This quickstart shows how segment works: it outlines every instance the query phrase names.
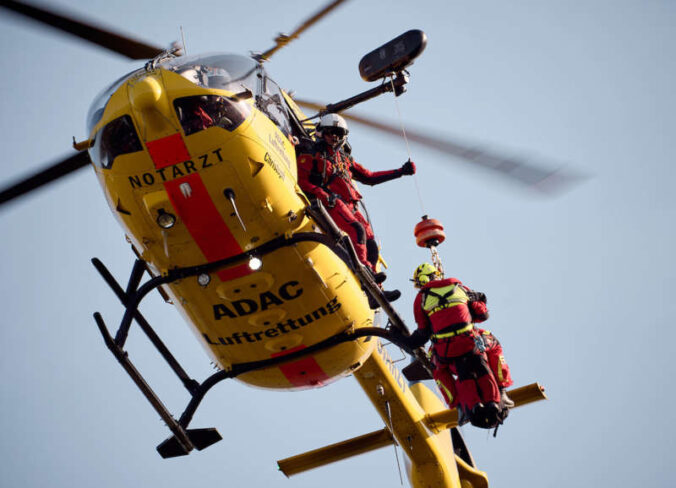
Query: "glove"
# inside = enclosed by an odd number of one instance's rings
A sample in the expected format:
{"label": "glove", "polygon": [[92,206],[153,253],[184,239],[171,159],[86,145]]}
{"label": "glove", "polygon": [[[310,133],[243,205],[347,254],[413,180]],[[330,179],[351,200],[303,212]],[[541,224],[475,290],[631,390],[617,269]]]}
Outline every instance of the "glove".
{"label": "glove", "polygon": [[481,292],[479,292],[472,290],[468,290],[467,294],[470,300],[471,301],[487,303],[487,298],[485,294]]}
{"label": "glove", "polygon": [[350,222],[350,225],[354,228],[356,235],[356,241],[358,244],[362,244],[362,245],[366,243],[366,232],[364,226],[359,222],[354,221],[356,222]]}
{"label": "glove", "polygon": [[415,174],[416,170],[416,166],[413,162],[409,160],[400,168],[400,171],[402,175],[411,175]]}
{"label": "glove", "polygon": [[338,199],[338,195],[332,192],[331,191],[328,195],[327,202],[327,207],[330,208],[334,208]]}
{"label": "glove", "polygon": [[404,336],[401,332],[394,328],[390,328],[389,331],[390,336],[390,340],[397,345],[404,348],[408,350],[412,350],[409,344],[409,337]]}
{"label": "glove", "polygon": [[431,334],[429,330],[417,329],[409,336],[404,339],[408,348],[412,350],[422,346],[430,339]]}

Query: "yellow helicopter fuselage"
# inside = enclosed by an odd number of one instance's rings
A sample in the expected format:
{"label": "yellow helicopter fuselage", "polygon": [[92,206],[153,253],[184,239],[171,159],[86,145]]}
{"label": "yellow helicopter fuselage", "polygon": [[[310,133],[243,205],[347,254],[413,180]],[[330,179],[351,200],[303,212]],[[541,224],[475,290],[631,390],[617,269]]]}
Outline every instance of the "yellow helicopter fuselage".
{"label": "yellow helicopter fuselage", "polygon": [[[195,266],[246,253],[275,238],[300,232],[318,232],[317,225],[304,214],[308,201],[296,182],[295,152],[292,134],[287,134],[256,106],[267,93],[256,86],[242,100],[232,91],[204,87],[194,83],[195,68],[180,73],[162,67],[137,71],[112,92],[90,134],[92,160],[109,204],[141,258],[148,263],[153,274],[160,275],[173,268]],[[217,364],[224,370],[235,364],[282,356],[321,341],[346,330],[373,325],[373,316],[361,287],[346,264],[330,249],[315,242],[300,242],[262,256],[259,270],[246,261],[206,274],[165,285],[165,290]],[[374,344],[367,339],[350,341],[285,364],[243,374],[238,379],[255,386],[283,389],[320,386],[359,367],[372,351]],[[199,106],[200,101],[225,105],[228,120],[220,125],[213,114]],[[278,93],[272,100],[278,110],[291,110],[289,98]],[[115,149],[123,142],[134,151]],[[201,111],[202,120],[185,111]],[[257,71],[257,84],[265,74]],[[203,77],[209,66],[201,67]],[[130,144],[134,132],[138,140]]]}

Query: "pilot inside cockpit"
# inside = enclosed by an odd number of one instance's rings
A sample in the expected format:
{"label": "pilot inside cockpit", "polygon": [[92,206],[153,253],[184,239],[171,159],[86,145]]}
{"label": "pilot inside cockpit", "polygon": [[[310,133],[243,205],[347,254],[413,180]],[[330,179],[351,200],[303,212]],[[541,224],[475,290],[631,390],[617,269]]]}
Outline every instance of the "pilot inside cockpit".
{"label": "pilot inside cockpit", "polygon": [[236,102],[225,97],[214,95],[202,95],[176,99],[174,103],[178,116],[186,136],[206,129],[215,126],[231,131],[237,128],[246,118],[250,112],[248,105],[242,102]]}
{"label": "pilot inside cockpit", "polygon": [[190,81],[200,86],[207,86],[206,81],[206,70],[204,66],[200,65],[193,66],[187,67],[178,71],[178,74]]}

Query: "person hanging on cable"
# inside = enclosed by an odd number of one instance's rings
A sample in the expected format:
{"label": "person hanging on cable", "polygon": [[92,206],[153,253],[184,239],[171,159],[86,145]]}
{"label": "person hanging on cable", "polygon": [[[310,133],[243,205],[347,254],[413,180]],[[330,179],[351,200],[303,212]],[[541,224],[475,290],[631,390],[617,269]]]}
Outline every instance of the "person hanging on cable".
{"label": "person hanging on cable", "polygon": [[410,337],[399,337],[411,350],[420,347],[431,339],[432,361],[434,368],[434,377],[449,407],[458,407],[460,423],[464,419],[479,427],[492,428],[502,423],[510,408],[514,406],[505,389],[513,383],[500,343],[489,331],[474,326],[488,318],[485,294],[470,289],[455,278],[444,278],[436,267],[426,262],[416,268],[413,277],[414,286],[419,290],[414,302],[414,315],[418,328]]}
{"label": "person hanging on cable", "polygon": [[[297,146],[298,184],[310,199],[319,199],[326,208],[338,227],[348,235],[361,262],[373,272],[375,281],[380,284],[385,278],[384,272],[378,273],[376,267],[379,257],[379,250],[373,231],[369,222],[358,209],[362,197],[352,180],[369,185],[375,185],[398,178],[404,175],[413,175],[416,171],[415,164],[409,160],[398,169],[372,172],[357,163],[351,156],[347,148],[348,125],[342,117],[336,114],[326,114],[321,117],[316,129],[317,141],[304,141]],[[387,301],[396,300],[401,295],[398,290],[384,292]],[[371,300],[373,309],[378,305]]]}

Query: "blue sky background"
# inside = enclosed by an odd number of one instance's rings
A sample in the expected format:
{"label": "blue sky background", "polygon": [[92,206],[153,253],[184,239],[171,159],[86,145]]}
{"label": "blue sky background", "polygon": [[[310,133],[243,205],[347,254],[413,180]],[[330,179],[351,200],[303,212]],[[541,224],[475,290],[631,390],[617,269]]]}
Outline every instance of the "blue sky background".
{"label": "blue sky background", "polygon": [[[397,100],[406,126],[537,161],[565,164],[591,178],[557,198],[540,198],[477,169],[417,146],[410,146],[426,213],[445,222],[448,239],[440,248],[448,273],[488,294],[492,317],[487,324],[502,341],[517,385],[538,381],[546,386],[550,400],[514,411],[495,439],[483,430],[463,428],[478,466],[487,472],[493,487],[534,486],[674,486],[673,358],[675,302],[674,264],[676,201],[673,141],[676,130],[676,2],[651,0],[386,2],[353,0],[277,55],[267,66],[274,80],[302,97],[331,103],[371,87],[357,76],[361,56],[411,27],[426,31],[429,47],[412,67],[408,93]],[[385,449],[288,479],[276,470],[275,460],[381,428],[382,423],[352,377],[322,389],[297,393],[259,391],[238,383],[222,384],[209,394],[192,425],[217,427],[225,440],[204,451],[175,460],[161,460],[154,448],[169,432],[106,349],[91,316],[98,309],[112,326],[123,311],[88,260],[96,255],[124,282],[134,259],[91,171],[87,169],[0,211],[0,487],[171,487],[186,486],[364,487],[400,485],[393,449]],[[91,100],[109,83],[140,64],[35,26],[3,11],[0,15],[2,181],[10,181],[68,152],[72,137],[85,139],[84,119]],[[323,3],[307,1],[88,1],[51,2],[158,45],[167,45],[185,32],[188,53],[219,51],[243,53],[268,49],[278,31],[288,32]],[[396,305],[411,327],[413,293],[407,278],[427,254],[415,246],[411,230],[422,214],[412,177],[364,190],[369,211],[390,267],[388,284],[405,293]],[[214,370],[176,311],[153,295],[141,308],[192,375],[202,379]],[[130,355],[177,416],[189,397],[136,329],[128,342]],[[400,166],[408,157],[404,141],[352,125],[350,137],[356,159],[373,170]],[[396,122],[393,96],[364,103],[358,111]]]}

